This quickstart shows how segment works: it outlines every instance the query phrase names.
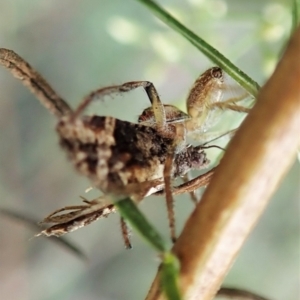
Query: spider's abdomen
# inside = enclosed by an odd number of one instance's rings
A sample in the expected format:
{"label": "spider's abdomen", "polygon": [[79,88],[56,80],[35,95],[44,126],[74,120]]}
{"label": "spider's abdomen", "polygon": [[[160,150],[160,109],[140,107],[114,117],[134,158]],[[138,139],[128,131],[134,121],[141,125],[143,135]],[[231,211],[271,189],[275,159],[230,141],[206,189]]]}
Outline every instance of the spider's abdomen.
{"label": "spider's abdomen", "polygon": [[161,178],[163,177],[163,170],[168,151],[172,145],[172,140],[161,136],[154,128],[119,120],[111,117],[89,116],[72,120],[71,116],[66,116],[61,119],[57,126],[57,130],[60,137],[60,144],[67,152],[70,159],[80,173],[90,178],[93,185],[100,189],[105,193],[126,194],[126,189],[129,184],[141,183]]}

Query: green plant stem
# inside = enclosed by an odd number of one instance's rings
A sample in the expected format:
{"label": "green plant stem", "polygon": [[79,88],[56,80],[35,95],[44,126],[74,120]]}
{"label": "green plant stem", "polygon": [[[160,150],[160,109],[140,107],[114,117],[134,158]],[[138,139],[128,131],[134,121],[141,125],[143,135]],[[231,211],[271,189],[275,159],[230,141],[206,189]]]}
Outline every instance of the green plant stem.
{"label": "green plant stem", "polygon": [[214,63],[220,67],[237,82],[243,87],[252,95],[253,95],[255,98],[260,87],[256,82],[243,72],[228,59],[224,56],[218,51],[182,24],[173,17],[166,11],[152,0],[136,0],[142,3],[146,6],[162,21],[179,33],[189,41],[197,48],[208,58]]}
{"label": "green plant stem", "polygon": [[169,300],[181,300],[182,298],[178,287],[179,267],[179,262],[177,258],[172,253],[168,252],[164,254],[164,255],[161,267],[161,279],[162,288],[167,296]]}
{"label": "green plant stem", "polygon": [[300,4],[300,0],[295,0],[293,1],[292,10],[292,18],[291,35],[292,35],[298,26],[299,22],[299,14]]}
{"label": "green plant stem", "polygon": [[140,233],[145,240],[155,249],[161,253],[162,257],[162,269],[161,282],[162,288],[166,295],[169,300],[181,300],[181,298],[178,286],[179,263],[177,258],[173,254],[168,251],[167,245],[163,239],[157,231],[148,221],[140,211],[135,204],[130,198],[126,198],[119,201],[115,201],[115,205],[121,215],[136,231]]}
{"label": "green plant stem", "polygon": [[167,252],[168,248],[166,243],[156,229],[152,226],[130,198],[126,198],[121,200],[114,203],[122,217],[150,244],[153,248],[160,252]]}

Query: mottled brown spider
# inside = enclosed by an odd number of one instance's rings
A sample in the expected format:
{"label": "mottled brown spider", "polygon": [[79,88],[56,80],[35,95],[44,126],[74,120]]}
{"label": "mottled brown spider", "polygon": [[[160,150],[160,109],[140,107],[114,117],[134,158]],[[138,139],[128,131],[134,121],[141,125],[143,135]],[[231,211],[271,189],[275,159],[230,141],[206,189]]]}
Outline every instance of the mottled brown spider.
{"label": "mottled brown spider", "polygon": [[[166,195],[171,236],[175,241],[175,233],[173,203],[173,195],[182,192],[191,192],[197,188],[207,184],[213,172],[209,172],[176,188],[172,188],[172,180],[178,177],[185,177],[191,169],[198,170],[207,167],[209,163],[202,145],[196,146],[190,145],[186,138],[204,135],[213,122],[215,109],[228,109],[240,112],[248,112],[249,109],[235,104],[240,99],[230,99],[224,102],[222,98],[224,87],[224,73],[219,67],[213,67],[202,74],[195,82],[187,98],[187,114],[172,105],[163,105],[153,84],[147,81],[133,81],[118,85],[101,88],[89,94],[76,109],[72,110],[69,106],[29,64],[11,50],[0,49],[0,63],[7,68],[31,90],[47,109],[58,117],[58,121],[56,129],[59,136],[60,144],[79,173],[89,178],[93,186],[101,190],[104,195],[99,198],[91,201],[84,199],[84,205],[66,207],[56,211],[44,219],[42,223],[53,223],[54,225],[45,230],[41,234],[58,236],[88,224],[115,211],[112,199],[119,200],[129,196],[137,203],[147,196],[164,190]],[[121,120],[108,116],[85,115],[84,111],[91,102],[113,93],[121,93],[130,91],[140,87],[144,88],[151,103],[151,107],[145,109],[139,117],[137,124]],[[130,246],[126,225],[122,220],[122,230],[126,246]]]}

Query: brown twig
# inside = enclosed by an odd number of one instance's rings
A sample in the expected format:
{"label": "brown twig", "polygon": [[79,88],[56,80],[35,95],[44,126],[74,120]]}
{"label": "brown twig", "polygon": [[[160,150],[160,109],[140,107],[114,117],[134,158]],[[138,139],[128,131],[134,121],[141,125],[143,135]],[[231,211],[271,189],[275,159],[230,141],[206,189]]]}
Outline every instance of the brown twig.
{"label": "brown twig", "polygon": [[[300,97],[300,28],[298,28],[291,40],[283,57],[267,84],[261,89],[256,104],[232,140],[202,199],[187,222],[173,249],[181,264],[179,281],[180,289],[184,299],[211,300],[216,293],[239,251],[281,180],[294,160],[299,143]],[[151,300],[165,299],[160,289],[159,272],[146,299]]]}

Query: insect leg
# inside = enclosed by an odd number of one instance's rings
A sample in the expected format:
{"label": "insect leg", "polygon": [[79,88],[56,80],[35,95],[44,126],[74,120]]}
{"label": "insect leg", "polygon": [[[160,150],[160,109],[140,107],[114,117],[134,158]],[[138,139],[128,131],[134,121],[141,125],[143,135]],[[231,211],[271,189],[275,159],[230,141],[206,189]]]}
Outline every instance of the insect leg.
{"label": "insect leg", "polygon": [[117,93],[121,93],[130,91],[139,87],[143,87],[145,90],[148,96],[153,108],[156,123],[158,128],[163,129],[166,125],[166,117],[164,107],[154,86],[151,82],[147,81],[131,81],[133,82],[128,82],[121,85],[112,86],[106,87],[96,90],[91,93],[86,97],[84,99],[75,112],[74,115],[75,118],[82,113],[91,102],[98,98],[104,97],[106,95]]}

